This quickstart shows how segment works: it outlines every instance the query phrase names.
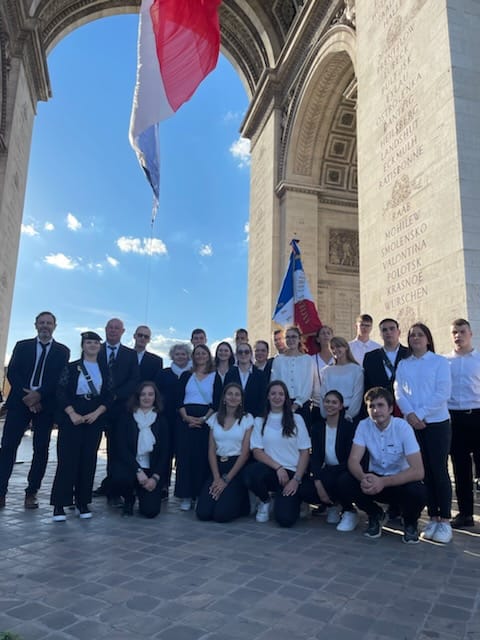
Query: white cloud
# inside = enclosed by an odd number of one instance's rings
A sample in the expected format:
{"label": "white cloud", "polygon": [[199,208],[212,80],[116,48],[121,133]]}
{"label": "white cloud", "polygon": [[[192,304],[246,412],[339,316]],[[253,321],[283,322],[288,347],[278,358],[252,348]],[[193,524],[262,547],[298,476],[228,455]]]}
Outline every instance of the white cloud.
{"label": "white cloud", "polygon": [[213,249],[212,245],[208,243],[209,244],[202,244],[200,247],[199,251],[199,255],[203,257],[211,257],[213,254]]}
{"label": "white cloud", "polygon": [[102,273],[104,268],[104,265],[101,263],[96,263],[90,262],[87,264],[87,268],[92,271],[97,271],[98,273]]}
{"label": "white cloud", "polygon": [[55,227],[53,223],[47,221],[44,225],[44,230],[47,231],[51,232],[52,231],[56,228]]}
{"label": "white cloud", "polygon": [[26,225],[22,223],[21,226],[21,233],[25,235],[27,235],[31,237],[38,235],[38,231],[35,228],[33,224],[26,224]]}
{"label": "white cloud", "polygon": [[58,253],[56,254],[51,254],[44,257],[44,261],[48,264],[55,267],[66,270],[72,270],[78,267],[78,262],[62,253]]}
{"label": "white cloud", "polygon": [[123,236],[117,239],[117,245],[122,252],[127,253],[135,253],[143,255],[166,255],[168,252],[166,245],[160,238],[136,238]]}
{"label": "white cloud", "polygon": [[107,262],[113,267],[117,267],[120,264],[118,260],[108,255],[106,257]]}
{"label": "white cloud", "polygon": [[82,228],[82,224],[73,214],[69,212],[66,217],[67,225],[68,228],[73,231],[77,231]]}
{"label": "white cloud", "polygon": [[250,165],[250,140],[240,137],[235,141],[233,142],[229,149],[229,150],[232,155],[238,162],[238,167],[242,168]]}
{"label": "white cloud", "polygon": [[248,221],[247,221],[244,226],[245,239],[243,240],[247,243],[249,242],[250,226]]}
{"label": "white cloud", "polygon": [[226,122],[237,122],[241,119],[243,115],[242,112],[236,111],[231,111],[229,110],[223,117],[223,121]]}

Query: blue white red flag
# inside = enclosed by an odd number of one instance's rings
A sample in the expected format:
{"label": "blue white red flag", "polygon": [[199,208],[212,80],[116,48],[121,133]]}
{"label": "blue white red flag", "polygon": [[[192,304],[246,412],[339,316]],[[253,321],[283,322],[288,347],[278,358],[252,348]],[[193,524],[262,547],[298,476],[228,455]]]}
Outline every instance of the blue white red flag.
{"label": "blue white red flag", "polygon": [[281,325],[296,324],[303,334],[314,334],[322,325],[305,275],[297,242],[293,239],[291,243],[292,250],[273,316],[274,322]]}
{"label": "blue white red flag", "polygon": [[160,122],[174,114],[193,94],[200,83],[216,66],[220,48],[220,32],[218,10],[221,0],[142,0],[139,27],[137,77],[130,123],[129,139],[154,193],[157,205],[159,197],[160,166],[158,126]]}

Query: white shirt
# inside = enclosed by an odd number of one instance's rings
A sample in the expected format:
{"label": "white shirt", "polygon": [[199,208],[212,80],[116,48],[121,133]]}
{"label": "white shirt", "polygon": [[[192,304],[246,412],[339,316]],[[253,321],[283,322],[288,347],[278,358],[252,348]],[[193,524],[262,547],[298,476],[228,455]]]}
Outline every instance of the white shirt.
{"label": "white shirt", "polygon": [[240,379],[242,388],[244,391],[248,381],[248,379],[251,373],[253,368],[251,364],[250,366],[246,372],[243,372],[239,366],[237,365],[238,372]]}
{"label": "white shirt", "polygon": [[365,354],[376,349],[381,348],[382,345],[370,339],[365,342],[362,341],[357,338],[349,342],[350,349],[355,359],[361,367],[362,366]]}
{"label": "white shirt", "polygon": [[354,444],[364,447],[369,451],[369,471],[382,476],[388,476],[395,475],[410,467],[406,456],[416,453],[420,450],[414,431],[406,421],[401,418],[392,417],[387,427],[383,430],[378,428],[371,418],[367,418],[359,422],[353,440]]}
{"label": "white shirt", "polygon": [[291,437],[283,437],[282,430],[282,413],[269,413],[265,426],[263,436],[262,433],[263,418],[256,418],[254,422],[254,427],[251,438],[250,446],[252,450],[256,448],[265,450],[263,451],[280,465],[285,468],[295,472],[297,468],[301,450],[307,450],[311,448],[311,442],[302,417],[297,414],[293,415],[296,426],[296,433]]}
{"label": "white shirt", "polygon": [[254,421],[252,415],[248,414],[242,417],[240,421],[237,420],[230,429],[225,429],[218,423],[217,416],[217,412],[208,419],[207,423],[210,427],[216,444],[216,452],[218,456],[239,456],[242,450],[242,446],[245,434],[249,429],[253,427]]}
{"label": "white shirt", "polygon": [[341,393],[344,399],[344,406],[348,408],[345,413],[346,418],[352,419],[356,417],[360,411],[364,389],[364,373],[362,367],[353,363],[348,363],[343,365],[330,365],[323,368],[320,372],[320,395],[321,399],[320,406],[321,416],[326,417],[325,410],[323,406],[323,400],[329,391],[336,390]]}
{"label": "white shirt", "polygon": [[453,351],[445,356],[449,362],[450,366],[452,386],[451,393],[448,403],[448,408],[452,410],[467,410],[480,408],[480,353],[475,349],[466,354],[459,354]]}
{"label": "white shirt", "polygon": [[328,362],[325,362],[318,353],[311,356],[313,364],[313,383],[312,398],[312,402],[315,407],[320,407],[321,402],[320,387],[320,371],[327,365],[334,364],[334,359],[332,355]]}
{"label": "white shirt", "polygon": [[324,460],[326,465],[333,466],[340,465],[336,454],[336,445],[337,427],[330,427],[327,423],[325,426],[325,456]]}
{"label": "white shirt", "polygon": [[297,405],[301,406],[312,397],[314,369],[313,371],[313,362],[310,356],[306,354],[295,356],[287,356],[282,354],[275,357],[272,366],[271,376],[270,381],[278,380],[283,381],[287,387],[291,398]]}
{"label": "white shirt", "polygon": [[429,423],[440,422],[449,419],[447,403],[451,393],[451,386],[450,365],[446,358],[428,350],[424,355],[418,358],[413,355],[400,361],[396,373],[396,378],[394,384],[395,397],[398,405],[404,416],[414,412],[419,419]]}
{"label": "white shirt", "polygon": [[30,390],[36,390],[40,388],[42,384],[46,361],[48,355],[52,344],[52,339],[46,344],[45,353],[45,358],[43,362],[40,374],[39,382],[38,386],[33,386],[33,380],[35,376],[35,372],[39,361],[41,357],[43,350],[42,344],[37,337],[36,346],[36,358],[31,380],[30,385]]}
{"label": "white shirt", "polygon": [[216,373],[212,372],[200,381],[193,372],[186,385],[184,400],[184,404],[195,404],[208,405],[212,403],[213,397],[213,391],[214,381]]}
{"label": "white shirt", "polygon": [[[83,361],[83,364],[93,383],[98,393],[100,393],[102,386],[102,377],[98,363],[96,362]],[[76,393],[78,395],[91,394],[92,392],[84,375],[81,370],[78,377]]]}

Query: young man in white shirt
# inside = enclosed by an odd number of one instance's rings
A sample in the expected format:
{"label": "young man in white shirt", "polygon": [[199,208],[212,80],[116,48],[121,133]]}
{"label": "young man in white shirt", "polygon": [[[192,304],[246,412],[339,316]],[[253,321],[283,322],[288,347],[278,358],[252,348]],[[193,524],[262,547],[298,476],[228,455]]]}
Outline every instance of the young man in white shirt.
{"label": "young man in white shirt", "polygon": [[452,438],[450,454],[452,459],[459,512],[451,521],[451,526],[456,529],[474,526],[473,509],[474,505],[472,464],[471,453],[476,461],[480,455],[480,353],[473,347],[470,323],[464,319],[455,319],[451,327],[451,334],[454,346],[453,351],[446,355],[451,369],[452,388],[448,406],[450,412],[452,429]]}
{"label": "young man in white shirt", "polygon": [[[340,492],[343,499],[350,499],[362,510],[366,512],[369,518],[369,523],[364,535],[370,538],[377,538],[381,536],[383,525],[386,521],[386,515],[383,509],[378,503],[395,503],[399,506],[404,522],[403,542],[413,544],[419,542],[417,521],[426,503],[426,492],[422,480],[424,476],[424,469],[420,450],[413,430],[405,420],[392,416],[393,406],[393,397],[390,391],[382,387],[374,387],[367,392],[364,399],[367,406],[369,417],[360,422],[356,431],[348,463],[349,474],[344,475],[340,483]],[[369,469],[366,473],[361,463],[367,450],[369,455]]]}
{"label": "young man in white shirt", "polygon": [[381,347],[379,343],[369,339],[373,326],[373,319],[371,315],[367,314],[360,314],[356,319],[356,338],[348,343],[355,359],[360,366],[363,366],[363,361],[365,354]]}

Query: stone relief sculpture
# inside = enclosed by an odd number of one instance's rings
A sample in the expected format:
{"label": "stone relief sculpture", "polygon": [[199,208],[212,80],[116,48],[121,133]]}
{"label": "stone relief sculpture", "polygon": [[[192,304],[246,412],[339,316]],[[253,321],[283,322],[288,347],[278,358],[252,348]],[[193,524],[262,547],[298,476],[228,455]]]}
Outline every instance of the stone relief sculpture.
{"label": "stone relief sculpture", "polygon": [[345,267],[351,269],[358,269],[359,265],[359,257],[358,232],[353,230],[341,229],[329,229],[329,236],[328,254],[329,258],[329,266],[336,267]]}
{"label": "stone relief sculpture", "polygon": [[351,28],[356,28],[356,13],[355,0],[344,0],[344,7],[338,11],[335,17],[332,22],[332,24],[343,24],[353,27]]}

